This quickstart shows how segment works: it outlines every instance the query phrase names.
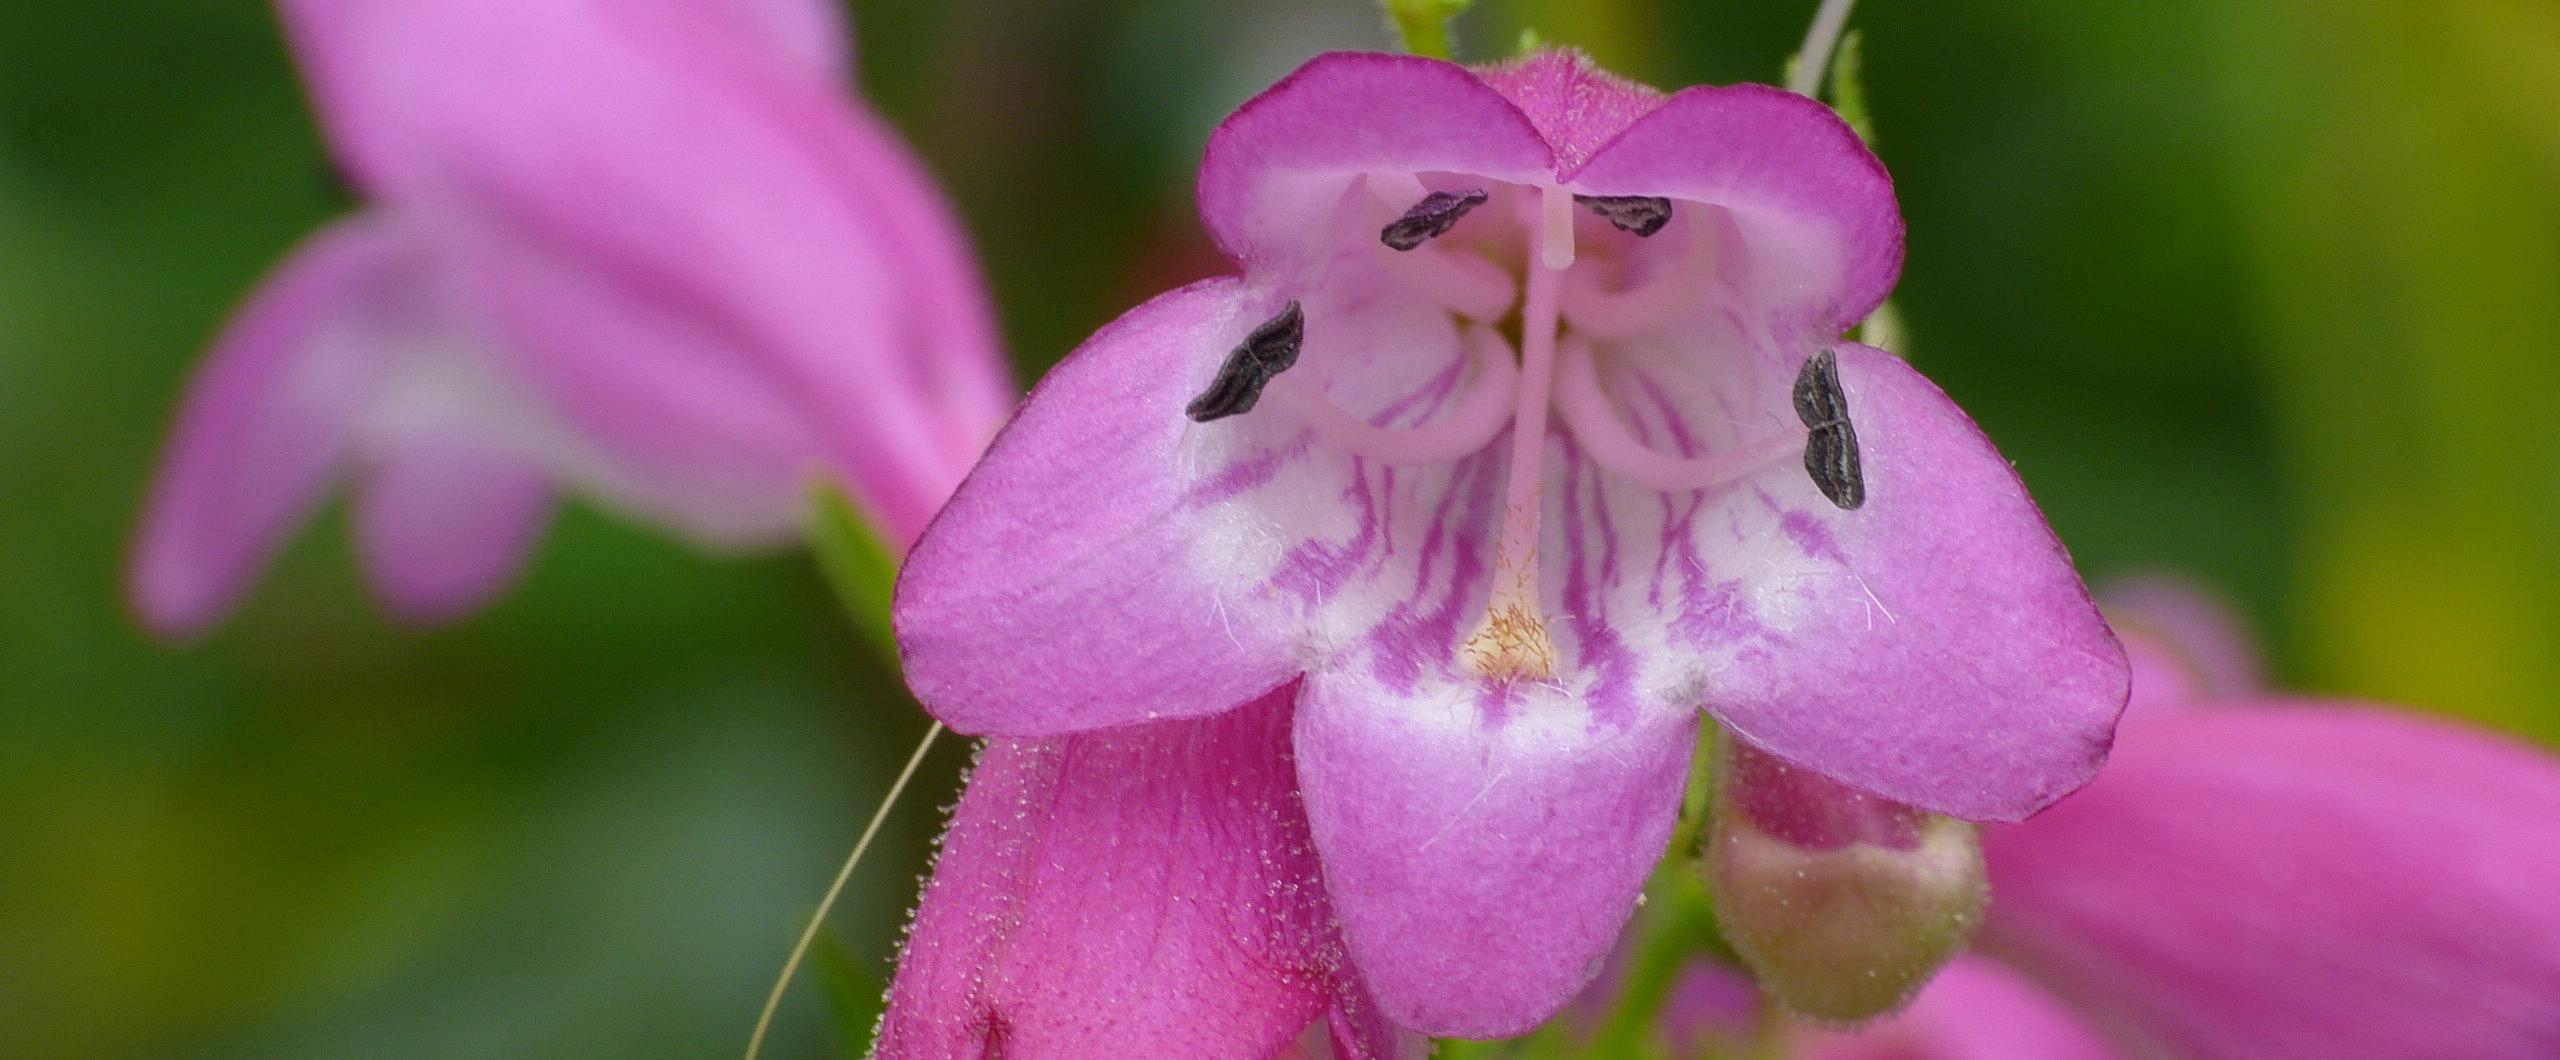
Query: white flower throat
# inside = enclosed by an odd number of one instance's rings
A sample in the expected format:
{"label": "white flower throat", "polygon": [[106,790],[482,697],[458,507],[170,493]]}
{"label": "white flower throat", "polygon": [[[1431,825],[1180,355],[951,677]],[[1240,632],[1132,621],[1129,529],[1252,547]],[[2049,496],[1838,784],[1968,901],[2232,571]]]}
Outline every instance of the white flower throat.
{"label": "white flower throat", "polygon": [[[1578,254],[1575,227],[1577,206],[1642,239],[1662,231],[1674,217],[1671,199],[1637,196],[1582,196],[1549,184],[1520,199],[1523,280],[1480,254],[1436,244],[1470,213],[1494,200],[1486,188],[1427,192],[1410,176],[1369,180],[1384,202],[1411,203],[1378,231],[1378,252],[1389,276],[1458,317],[1470,374],[1463,398],[1430,423],[1408,428],[1381,427],[1339,408],[1318,386],[1287,376],[1305,341],[1305,318],[1297,300],[1257,327],[1228,354],[1212,384],[1185,409],[1191,419],[1204,423],[1252,411],[1264,396],[1325,439],[1356,455],[1391,466],[1443,464],[1480,452],[1510,427],[1511,454],[1487,612],[1460,649],[1467,667],[1490,681],[1553,678],[1558,653],[1540,604],[1538,557],[1548,416],[1558,414],[1592,462],[1612,474],[1666,493],[1720,488],[1755,474],[1798,452],[1820,492],[1842,509],[1855,509],[1865,497],[1857,444],[1832,351],[1821,349],[1803,362],[1790,396],[1803,431],[1785,431],[1751,444],[1695,456],[1665,453],[1638,439],[1600,385],[1595,359],[1600,346],[1657,332],[1711,283],[1714,251],[1705,226],[1691,226],[1688,246],[1676,261],[1638,284],[1612,289],[1613,263]],[[1517,352],[1496,327],[1519,303]]]}

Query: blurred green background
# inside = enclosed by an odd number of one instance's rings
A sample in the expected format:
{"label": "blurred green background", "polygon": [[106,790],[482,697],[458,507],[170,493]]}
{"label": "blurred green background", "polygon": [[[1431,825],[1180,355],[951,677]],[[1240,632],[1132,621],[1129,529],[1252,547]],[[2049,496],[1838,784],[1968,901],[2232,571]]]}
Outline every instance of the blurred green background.
{"label": "blurred green background", "polygon": [[[341,208],[268,8],[252,0],[106,0],[0,5],[0,1055],[54,1057],[686,1057],[734,1054],[799,921],[922,725],[883,660],[852,632],[803,556],[718,562],[640,528],[573,510],[505,603],[454,628],[416,635],[386,624],[361,594],[336,514],[300,540],[218,635],[182,649],[142,638],[117,600],[118,564],[167,415],[202,342],[287,245]],[[1911,225],[1902,306],[1912,355],[2002,444],[2092,577],[2165,566],[2227,588],[2267,630],[2279,670],[2295,686],[2400,700],[2560,739],[2560,362],[2551,340],[2560,276],[2560,9],[2543,0],[2051,4],[2014,0],[1869,0],[1858,12],[1881,143]],[[1224,111],[1318,49],[1386,46],[1376,11],[1354,0],[862,0],[863,86],[949,181],[987,262],[1026,379],[1139,296],[1210,269],[1188,202],[1198,148]],[[1528,25],[1656,85],[1775,79],[1813,0],[1489,0],[1459,25],[1462,48],[1486,57]],[[826,963],[847,990],[882,972],[963,751],[947,744],[838,914]],[[776,1056],[812,1056],[844,1044],[812,980],[785,1011]]]}

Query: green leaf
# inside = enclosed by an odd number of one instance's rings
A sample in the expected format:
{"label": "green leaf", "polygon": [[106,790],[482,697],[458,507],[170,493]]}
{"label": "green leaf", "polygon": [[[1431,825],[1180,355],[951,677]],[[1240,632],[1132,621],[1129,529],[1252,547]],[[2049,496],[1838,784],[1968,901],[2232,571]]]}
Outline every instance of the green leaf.
{"label": "green leaf", "polygon": [[1702,960],[1740,965],[1717,927],[1713,899],[1701,874],[1694,870],[1697,846],[1712,809],[1716,742],[1723,738],[1719,726],[1703,725],[1693,754],[1691,775],[1671,844],[1648,885],[1646,900],[1631,928],[1635,940],[1621,978],[1611,1013],[1594,1037],[1588,1055],[1599,1057],[1640,1057],[1653,1047],[1652,1032],[1673,985],[1690,962]]}
{"label": "green leaf", "polygon": [[896,659],[896,644],[890,617],[892,596],[899,565],[898,553],[881,538],[843,492],[832,483],[821,481],[813,486],[804,526],[805,539],[841,604],[857,629],[890,659]]}
{"label": "green leaf", "polygon": [[2547,4],[2452,0],[2421,20],[2380,2],[2306,6],[2298,16],[2229,7],[2231,60],[2219,67],[2238,170],[2256,302],[2275,355],[2267,369],[2290,496],[2270,499],[2299,517],[2305,533],[2288,551],[2308,685],[2446,711],[2560,743],[2560,547],[2560,447],[2552,444],[2551,394],[2560,389],[2560,359],[2550,354],[2552,296],[2560,278],[2560,91],[2554,91],[2548,59],[2560,45],[2560,14]]}

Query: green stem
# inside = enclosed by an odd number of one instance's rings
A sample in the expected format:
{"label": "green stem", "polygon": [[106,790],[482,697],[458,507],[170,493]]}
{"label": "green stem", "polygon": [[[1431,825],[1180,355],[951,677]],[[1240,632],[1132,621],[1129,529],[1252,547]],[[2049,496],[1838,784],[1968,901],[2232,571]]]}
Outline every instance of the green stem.
{"label": "green stem", "polygon": [[1452,59],[1454,54],[1448,31],[1449,23],[1470,6],[1471,0],[1385,0],[1386,12],[1404,50],[1412,54],[1431,58]]}
{"label": "green stem", "polygon": [[1875,131],[1863,80],[1863,46],[1861,34],[1853,31],[1843,35],[1831,64],[1829,95],[1832,106],[1872,150],[1875,145]]}
{"label": "green stem", "polygon": [[[1703,890],[1692,883],[1684,887],[1675,882],[1654,888],[1654,904],[1662,911],[1639,943],[1626,972],[1616,1007],[1593,1042],[1593,1056],[1630,1056],[1644,1044],[1647,1033],[1657,1025],[1671,988],[1692,960],[1715,959],[1726,951],[1716,928],[1712,909],[1703,899]],[[1685,865],[1664,876],[1686,875]]]}
{"label": "green stem", "polygon": [[1813,96],[1828,71],[1832,50],[1841,35],[1854,0],[1824,0],[1796,57],[1787,88],[1800,94]]}
{"label": "green stem", "polygon": [[1699,843],[1708,826],[1713,801],[1715,760],[1720,729],[1711,724],[1703,726],[1696,744],[1688,788],[1666,857],[1648,887],[1648,904],[1639,921],[1641,934],[1612,1014],[1594,1041],[1593,1056],[1633,1056],[1648,1030],[1656,1024],[1670,989],[1691,960],[1706,959],[1739,965],[1717,928],[1712,898],[1696,866]]}

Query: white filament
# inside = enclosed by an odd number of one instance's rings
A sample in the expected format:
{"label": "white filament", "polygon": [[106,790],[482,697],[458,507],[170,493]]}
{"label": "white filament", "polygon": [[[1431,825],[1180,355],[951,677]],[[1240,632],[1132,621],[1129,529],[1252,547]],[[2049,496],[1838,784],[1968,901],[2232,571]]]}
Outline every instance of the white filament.
{"label": "white filament", "polygon": [[1686,491],[1715,488],[1742,480],[1803,449],[1805,437],[1802,431],[1790,430],[1741,448],[1694,457],[1675,456],[1652,449],[1634,436],[1600,388],[1591,347],[1576,340],[1561,347],[1557,381],[1559,411],[1593,461],[1617,475],[1661,491]]}
{"label": "white filament", "polygon": [[1567,275],[1561,313],[1573,331],[1599,341],[1619,341],[1655,333],[1667,325],[1675,314],[1695,305],[1710,276],[1714,258],[1712,226],[1692,219],[1686,226],[1689,243],[1666,269],[1634,286],[1611,291],[1596,270],[1581,270]]}
{"label": "white filament", "polygon": [[1519,375],[1508,343],[1490,328],[1476,326],[1466,329],[1465,340],[1474,379],[1459,383],[1466,393],[1455,408],[1424,425],[1412,428],[1385,428],[1353,416],[1328,399],[1317,387],[1287,373],[1276,377],[1265,386],[1264,396],[1300,419],[1324,438],[1353,453],[1390,466],[1445,463],[1470,455],[1486,447],[1510,420]]}

